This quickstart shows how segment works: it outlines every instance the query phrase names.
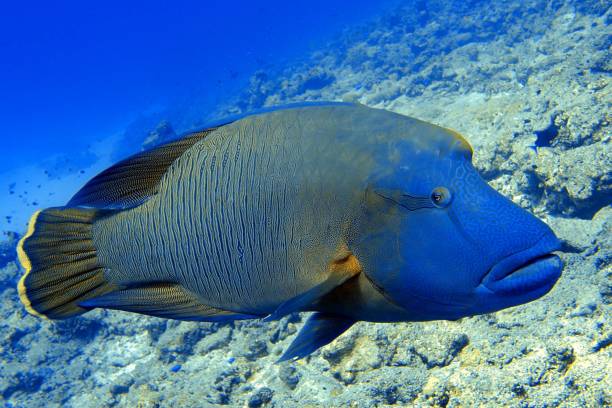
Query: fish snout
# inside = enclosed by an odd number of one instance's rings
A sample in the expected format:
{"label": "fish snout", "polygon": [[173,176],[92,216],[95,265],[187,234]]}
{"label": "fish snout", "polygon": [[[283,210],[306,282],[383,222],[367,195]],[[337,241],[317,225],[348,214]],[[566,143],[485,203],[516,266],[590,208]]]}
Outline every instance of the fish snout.
{"label": "fish snout", "polygon": [[526,249],[503,258],[493,266],[483,278],[481,284],[494,293],[506,295],[519,295],[544,289],[547,293],[559,278],[564,264],[559,257],[552,252],[561,250],[562,244],[552,231],[547,231],[534,245]]}

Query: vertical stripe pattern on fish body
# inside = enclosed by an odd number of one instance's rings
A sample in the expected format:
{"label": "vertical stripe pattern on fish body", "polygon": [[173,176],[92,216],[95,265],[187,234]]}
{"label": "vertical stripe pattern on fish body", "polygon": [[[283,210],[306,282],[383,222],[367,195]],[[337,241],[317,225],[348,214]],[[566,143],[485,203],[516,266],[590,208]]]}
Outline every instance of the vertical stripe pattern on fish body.
{"label": "vertical stripe pattern on fish body", "polygon": [[298,110],[251,117],[220,128],[185,152],[171,167],[161,182],[159,193],[137,208],[122,212],[97,224],[95,238],[99,243],[99,255],[113,282],[133,283],[136,276],[147,282],[172,280],[190,290],[205,304],[223,309],[258,314],[270,314],[280,303],[305,291],[326,278],[328,264],[340,246],[345,242],[351,209],[358,205],[359,195],[342,164],[343,158],[337,153],[342,143],[333,136],[333,125],[325,133],[321,115],[301,115]]}

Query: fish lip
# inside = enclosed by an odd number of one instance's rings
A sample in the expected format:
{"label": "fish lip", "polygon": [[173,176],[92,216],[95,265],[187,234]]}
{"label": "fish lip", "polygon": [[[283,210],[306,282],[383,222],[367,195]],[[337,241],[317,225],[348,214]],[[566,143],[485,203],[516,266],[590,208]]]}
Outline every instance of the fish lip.
{"label": "fish lip", "polygon": [[552,232],[547,232],[533,245],[526,249],[510,255],[502,259],[495,264],[482,279],[481,284],[493,291],[497,283],[501,282],[505,279],[510,279],[513,274],[517,272],[522,272],[523,274],[531,269],[536,270],[538,266],[550,267],[550,276],[539,279],[543,281],[542,283],[548,282],[554,275],[558,278],[561,266],[561,262],[558,256],[552,253],[561,249],[561,243]]}

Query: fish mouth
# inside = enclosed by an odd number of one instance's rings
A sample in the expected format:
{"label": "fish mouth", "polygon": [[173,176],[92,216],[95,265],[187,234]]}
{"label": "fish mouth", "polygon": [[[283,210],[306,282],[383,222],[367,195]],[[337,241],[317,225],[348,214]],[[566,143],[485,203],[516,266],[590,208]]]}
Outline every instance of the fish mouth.
{"label": "fish mouth", "polygon": [[482,280],[481,284],[495,293],[511,295],[516,294],[524,294],[535,291],[550,290],[560,277],[563,264],[560,257],[552,253],[561,249],[561,243],[552,233],[546,233],[536,244],[527,249],[511,255],[501,260],[492,267]]}

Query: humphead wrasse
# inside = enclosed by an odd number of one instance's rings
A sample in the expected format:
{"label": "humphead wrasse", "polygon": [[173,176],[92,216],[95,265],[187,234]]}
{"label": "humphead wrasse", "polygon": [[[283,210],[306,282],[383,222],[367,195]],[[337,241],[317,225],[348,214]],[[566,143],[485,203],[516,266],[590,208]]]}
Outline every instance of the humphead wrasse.
{"label": "humphead wrasse", "polygon": [[95,308],[115,309],[172,319],[199,321],[226,321],[257,318],[276,319],[293,312],[315,311],[280,360],[301,358],[335,339],[356,321],[387,322],[451,319],[491,312],[535,300],[548,292],[560,276],[563,262],[554,253],[561,244],[547,225],[497,192],[482,179],[471,163],[472,148],[457,132],[398,114],[354,104],[333,103],[288,107],[252,115],[194,133],[122,161],[94,177],[63,207],[45,209],[34,214],[17,251],[25,272],[17,290],[28,312],[49,319],[69,318]]}

